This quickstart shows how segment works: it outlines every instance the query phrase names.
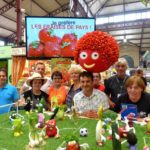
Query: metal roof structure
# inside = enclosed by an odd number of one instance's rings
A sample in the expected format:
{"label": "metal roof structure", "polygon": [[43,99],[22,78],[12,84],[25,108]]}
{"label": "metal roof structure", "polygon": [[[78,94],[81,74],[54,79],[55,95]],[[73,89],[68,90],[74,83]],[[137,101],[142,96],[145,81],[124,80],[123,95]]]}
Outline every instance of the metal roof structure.
{"label": "metal roof structure", "polygon": [[[133,44],[139,47],[141,52],[150,49],[150,4],[144,5],[140,0],[0,0],[0,40],[3,40],[7,42],[16,40],[17,24],[17,18],[16,5],[18,1],[22,2],[21,3],[21,10],[23,14],[23,19],[25,15],[26,16],[57,16],[74,17],[72,16],[79,17],[94,17],[98,20],[99,17],[100,23],[96,25],[96,28],[109,33],[114,36],[119,43],[122,43],[125,38],[129,44]],[[24,30],[25,26],[24,18],[22,21],[22,35]],[[134,13],[139,18],[135,20],[132,17]],[[122,16],[124,17],[123,21],[120,17]],[[118,22],[113,20],[118,19]],[[104,23],[101,23],[101,21],[104,20]],[[114,15],[116,18],[114,19]]]}

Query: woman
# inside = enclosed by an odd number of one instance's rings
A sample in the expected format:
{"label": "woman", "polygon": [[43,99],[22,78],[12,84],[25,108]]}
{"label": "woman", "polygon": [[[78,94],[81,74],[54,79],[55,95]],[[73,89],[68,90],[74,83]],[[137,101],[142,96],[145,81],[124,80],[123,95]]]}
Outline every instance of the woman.
{"label": "woman", "polygon": [[104,92],[105,88],[105,87],[101,82],[101,77],[100,73],[93,73],[93,79],[94,83],[93,81],[94,85],[94,89],[95,88],[99,90]]}
{"label": "woman", "polygon": [[150,94],[149,94],[143,91],[145,91],[145,84],[143,80],[142,81],[141,77],[137,76],[130,76],[132,77],[128,78],[125,84],[127,91],[128,92],[122,95],[118,98],[118,111],[122,110],[121,109],[121,105],[124,104],[134,104],[138,107],[137,108],[138,113],[143,112],[145,112],[147,116],[150,112]]}
{"label": "woman", "polygon": [[62,81],[63,77],[61,72],[57,71],[54,71],[52,74],[51,79],[52,77],[53,85],[51,85],[48,91],[49,97],[49,101],[51,105],[51,109],[52,109],[56,106],[65,104],[66,102],[66,96],[68,92],[68,90],[66,86],[62,85]]}
{"label": "woman", "polygon": [[48,99],[48,95],[44,92],[40,90],[42,85],[46,83],[47,80],[43,78],[42,77],[39,73],[33,73],[33,75],[32,76],[28,78],[27,83],[27,85],[32,87],[33,88],[23,93],[23,98],[24,98],[26,103],[27,103],[24,108],[28,111],[31,109],[38,109],[38,104],[42,102],[43,104],[43,108],[48,109],[49,107]]}
{"label": "woman", "polygon": [[70,111],[73,104],[73,101],[72,101],[75,94],[79,92],[80,90],[81,92],[81,89],[79,81],[79,75],[82,71],[81,67],[78,65],[72,65],[70,69],[69,70],[70,75],[72,83],[73,83],[71,86],[67,95],[66,102],[68,110],[69,111]]}

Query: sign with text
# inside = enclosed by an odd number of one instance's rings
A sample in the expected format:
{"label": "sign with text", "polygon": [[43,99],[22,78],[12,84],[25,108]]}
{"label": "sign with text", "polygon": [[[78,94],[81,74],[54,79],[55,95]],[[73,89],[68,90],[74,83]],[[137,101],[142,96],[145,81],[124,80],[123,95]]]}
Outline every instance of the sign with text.
{"label": "sign with text", "polygon": [[59,57],[63,57],[67,58],[67,57],[71,58],[73,57],[73,53],[75,49],[75,45],[76,45],[78,39],[88,32],[94,31],[95,29],[95,19],[93,18],[60,18],[40,17],[35,17],[31,16],[31,17],[27,16],[26,19],[26,43],[27,41],[26,54],[28,59],[46,59]]}

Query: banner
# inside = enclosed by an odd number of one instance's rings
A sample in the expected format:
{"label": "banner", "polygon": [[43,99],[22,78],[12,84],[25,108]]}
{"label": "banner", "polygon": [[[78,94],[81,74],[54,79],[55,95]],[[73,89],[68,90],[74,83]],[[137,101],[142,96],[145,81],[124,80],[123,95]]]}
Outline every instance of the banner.
{"label": "banner", "polygon": [[52,57],[56,58],[57,57],[73,58],[73,52],[78,39],[84,35],[85,33],[90,32],[95,30],[95,19],[93,18],[57,18],[41,17],[37,17],[27,16],[26,19],[26,37],[27,45],[26,50],[27,50],[26,54],[28,59],[48,59]]}

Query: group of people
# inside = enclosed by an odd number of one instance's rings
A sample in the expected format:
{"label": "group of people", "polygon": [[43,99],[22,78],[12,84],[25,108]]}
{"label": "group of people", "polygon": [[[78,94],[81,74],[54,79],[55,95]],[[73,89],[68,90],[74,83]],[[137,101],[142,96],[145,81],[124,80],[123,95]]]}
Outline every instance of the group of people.
{"label": "group of people", "polygon": [[145,112],[147,116],[150,112],[150,94],[145,92],[146,82],[145,78],[137,74],[129,77],[126,73],[127,67],[127,63],[125,59],[120,58],[115,64],[116,74],[109,78],[105,80],[103,85],[100,81],[101,77],[99,73],[93,73],[85,71],[78,65],[72,65],[69,71],[72,85],[69,87],[63,84],[62,83],[63,76],[61,72],[57,71],[53,72],[50,78],[44,77],[45,68],[44,64],[40,62],[36,64],[34,72],[27,80],[23,85],[20,90],[20,98],[17,90],[14,86],[7,84],[7,72],[3,69],[0,70],[0,98],[1,96],[0,105],[0,113],[4,113],[9,111],[11,104],[22,106],[25,108],[30,105],[29,109],[35,109],[40,100],[44,98],[45,104],[45,109],[50,111],[56,106],[66,104],[69,112],[74,108],[76,112],[80,115],[90,117],[96,117],[98,108],[101,104],[104,110],[111,109],[119,114],[122,108],[122,104],[133,104],[137,105],[137,112]]}

